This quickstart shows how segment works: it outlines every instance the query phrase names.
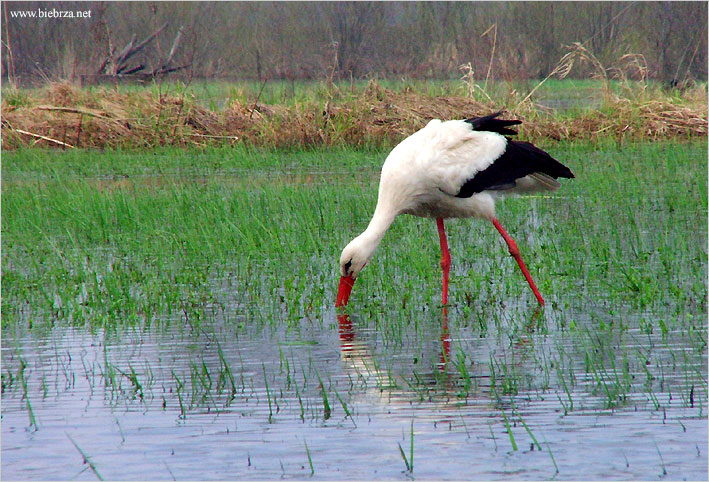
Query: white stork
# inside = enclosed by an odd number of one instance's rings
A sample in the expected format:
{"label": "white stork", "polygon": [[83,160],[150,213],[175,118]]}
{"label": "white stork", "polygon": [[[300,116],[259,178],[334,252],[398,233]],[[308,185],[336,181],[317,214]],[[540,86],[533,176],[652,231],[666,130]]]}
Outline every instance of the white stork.
{"label": "white stork", "polygon": [[356,278],[372,256],[387,230],[398,214],[409,214],[436,219],[441,247],[441,266],[443,271],[442,302],[445,307],[448,302],[448,283],[451,260],[444,227],[444,219],[476,217],[491,221],[507,243],[510,253],[516,260],[540,305],[545,303],[521,257],[517,245],[495,217],[495,200],[507,194],[519,194],[540,191],[553,191],[561,187],[556,178],[574,178],[573,173],[565,166],[531,143],[512,140],[508,136],[517,134],[510,126],[522,123],[518,120],[497,119],[501,111],[484,117],[448,121],[432,120],[423,128],[402,141],[391,151],[381,169],[378,200],[373,216],[366,230],[350,242],[343,250],[340,259],[341,278],[335,307],[346,305]]}

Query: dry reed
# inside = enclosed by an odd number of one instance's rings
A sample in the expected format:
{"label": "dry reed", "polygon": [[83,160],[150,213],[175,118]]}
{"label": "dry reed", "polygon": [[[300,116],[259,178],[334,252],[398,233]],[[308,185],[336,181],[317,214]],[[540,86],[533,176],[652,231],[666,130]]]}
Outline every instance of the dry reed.
{"label": "dry reed", "polygon": [[[564,140],[612,138],[630,140],[700,137],[707,136],[707,96],[704,88],[696,87],[680,94],[659,91],[649,92],[641,58],[625,56],[624,60],[644,81],[630,84],[624,70],[610,71],[628,87],[620,95],[608,89],[600,109],[582,111],[574,115],[560,115],[531,102],[531,93],[520,101],[494,101],[488,94],[473,96],[477,87],[470,71],[463,79],[469,91],[469,96],[432,97],[409,89],[396,93],[373,81],[356,93],[346,95],[330,87],[328,99],[289,106],[234,102],[221,111],[213,111],[199,105],[191,95],[156,95],[147,90],[124,94],[108,88],[89,91],[65,83],[51,84],[40,90],[24,93],[23,102],[2,101],[2,140],[4,149],[15,149],[23,146],[105,148],[148,148],[161,145],[190,146],[243,142],[258,146],[287,147],[390,145],[423,126],[432,118],[451,119],[485,114],[495,110],[509,109],[508,115],[527,121],[520,129],[520,136],[533,140],[547,139]],[[589,60],[585,51],[578,49],[561,61],[554,74],[567,74],[573,63],[582,59]],[[591,59],[591,63],[607,78],[609,73]]]}

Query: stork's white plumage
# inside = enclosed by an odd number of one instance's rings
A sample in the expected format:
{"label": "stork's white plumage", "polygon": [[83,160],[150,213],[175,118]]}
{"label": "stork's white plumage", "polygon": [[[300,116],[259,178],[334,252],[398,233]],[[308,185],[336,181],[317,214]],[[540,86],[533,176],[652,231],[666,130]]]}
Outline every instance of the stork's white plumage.
{"label": "stork's white plumage", "polygon": [[442,251],[441,265],[443,270],[442,302],[446,306],[450,261],[443,219],[476,217],[492,221],[509,246],[510,254],[515,258],[540,304],[544,302],[520,256],[517,246],[495,218],[495,200],[504,195],[557,189],[560,185],[556,178],[574,178],[572,172],[545,152],[530,143],[511,140],[508,136],[517,134],[510,126],[520,124],[520,120],[502,120],[497,118],[501,111],[488,116],[463,120],[442,121],[434,119],[423,128],[405,139],[393,149],[382,166],[378,201],[372,218],[366,230],[354,239],[344,248],[340,259],[341,277],[336,306],[347,304],[352,287],[357,276],[370,259],[395,217],[402,214],[436,218]]}

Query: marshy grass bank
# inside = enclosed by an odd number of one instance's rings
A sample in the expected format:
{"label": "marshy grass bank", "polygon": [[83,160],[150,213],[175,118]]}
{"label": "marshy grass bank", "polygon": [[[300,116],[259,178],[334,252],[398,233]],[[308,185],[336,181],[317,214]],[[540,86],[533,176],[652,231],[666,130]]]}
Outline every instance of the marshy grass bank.
{"label": "marshy grass bank", "polygon": [[181,147],[244,144],[263,147],[311,148],[324,146],[371,147],[391,146],[433,118],[448,119],[475,116],[503,109],[526,122],[520,131],[522,137],[532,140],[614,140],[619,142],[645,140],[682,140],[707,137],[707,100],[706,83],[670,90],[645,82],[546,80],[540,83],[477,83],[471,79],[466,82],[392,82],[340,83],[314,82],[296,85],[284,82],[228,84],[203,82],[192,84],[155,84],[147,87],[81,88],[66,84],[52,84],[36,90],[4,90],[2,104],[2,137],[4,149],[11,150],[31,146],[65,149],[78,148],[151,148],[161,146]]}

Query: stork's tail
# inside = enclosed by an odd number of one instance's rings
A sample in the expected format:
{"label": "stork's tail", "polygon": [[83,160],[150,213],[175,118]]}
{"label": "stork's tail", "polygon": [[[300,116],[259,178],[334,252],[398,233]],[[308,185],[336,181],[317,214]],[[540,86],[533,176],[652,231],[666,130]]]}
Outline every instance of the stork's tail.
{"label": "stork's tail", "polygon": [[512,193],[521,194],[548,191],[555,191],[561,187],[561,184],[554,178],[546,174],[538,172],[535,172],[524,177],[517,179],[514,187],[508,190]]}
{"label": "stork's tail", "polygon": [[472,125],[474,130],[479,131],[485,131],[498,133],[504,135],[517,135],[517,131],[509,128],[509,126],[521,124],[523,122],[519,120],[509,120],[495,119],[501,115],[503,111],[498,111],[498,112],[482,117],[471,118],[464,120]]}

